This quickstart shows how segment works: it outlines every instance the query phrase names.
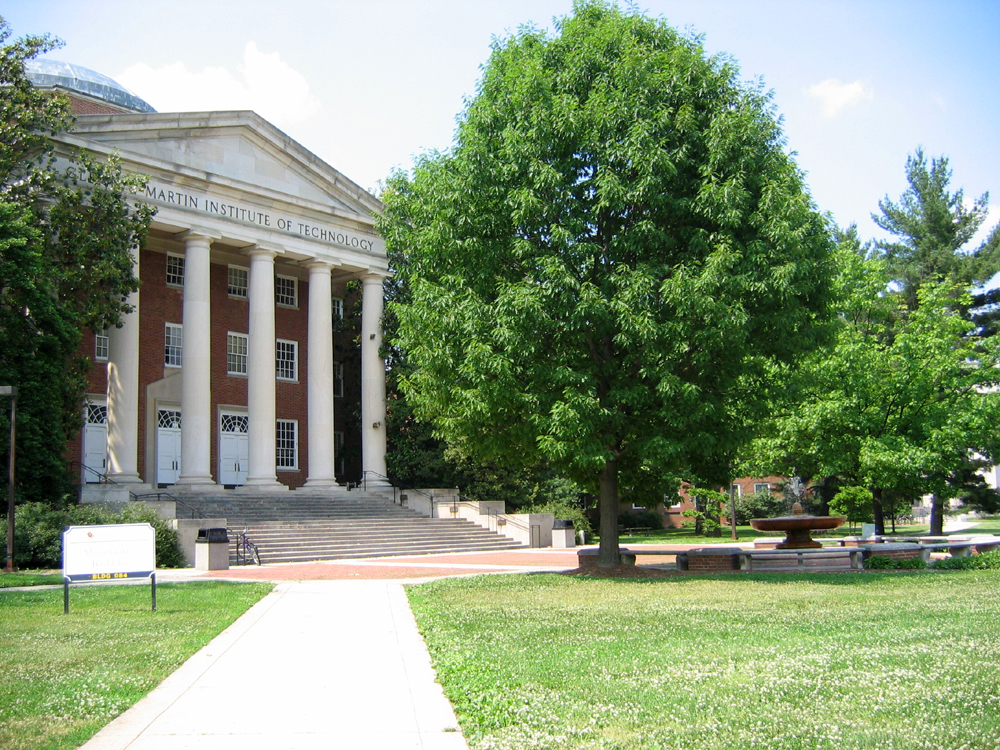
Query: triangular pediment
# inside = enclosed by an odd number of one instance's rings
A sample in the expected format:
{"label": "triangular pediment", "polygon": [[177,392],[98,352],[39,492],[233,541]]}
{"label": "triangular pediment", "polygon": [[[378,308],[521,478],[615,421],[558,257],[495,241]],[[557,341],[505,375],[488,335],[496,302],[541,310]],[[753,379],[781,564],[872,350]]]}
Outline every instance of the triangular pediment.
{"label": "triangular pediment", "polygon": [[263,197],[311,205],[370,219],[382,207],[376,198],[252,111],[235,112],[129,114],[80,116],[71,138],[102,150],[117,150],[130,162],[148,165],[148,172],[154,175],[171,172],[259,193]]}

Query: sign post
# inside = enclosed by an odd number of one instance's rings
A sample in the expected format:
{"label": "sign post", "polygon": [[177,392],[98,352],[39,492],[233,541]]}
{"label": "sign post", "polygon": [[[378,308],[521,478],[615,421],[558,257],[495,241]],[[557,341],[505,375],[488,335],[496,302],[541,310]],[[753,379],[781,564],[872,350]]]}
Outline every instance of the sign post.
{"label": "sign post", "polygon": [[10,436],[8,476],[8,515],[7,542],[7,556],[4,572],[10,573],[17,572],[14,563],[14,536],[15,502],[15,454],[17,387],[13,386],[0,386],[0,396],[11,396]]}
{"label": "sign post", "polygon": [[69,613],[69,583],[92,582],[111,582],[139,578],[147,578],[151,581],[152,611],[156,612],[155,549],[155,529],[148,523],[77,526],[69,526],[63,535],[64,615]]}

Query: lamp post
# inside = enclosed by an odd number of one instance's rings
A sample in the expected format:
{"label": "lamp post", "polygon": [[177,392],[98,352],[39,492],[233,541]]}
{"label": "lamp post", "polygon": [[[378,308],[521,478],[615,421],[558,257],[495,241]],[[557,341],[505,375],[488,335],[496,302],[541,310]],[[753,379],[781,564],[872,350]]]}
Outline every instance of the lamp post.
{"label": "lamp post", "polygon": [[11,396],[11,402],[9,457],[8,488],[8,516],[6,565],[3,572],[10,573],[15,572],[14,561],[14,524],[15,502],[15,435],[17,388],[13,386],[0,386],[0,396]]}

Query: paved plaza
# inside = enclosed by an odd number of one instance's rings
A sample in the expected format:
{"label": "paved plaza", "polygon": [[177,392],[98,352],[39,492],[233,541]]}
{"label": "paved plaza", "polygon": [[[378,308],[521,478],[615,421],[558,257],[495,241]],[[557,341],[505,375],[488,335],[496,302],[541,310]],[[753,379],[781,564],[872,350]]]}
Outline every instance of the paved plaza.
{"label": "paved plaza", "polygon": [[479,553],[246,567],[208,573],[189,569],[157,571],[158,582],[206,579],[276,581],[276,588],[142,700],[83,745],[84,750],[308,750],[340,748],[355,750],[460,750],[467,747],[451,707],[436,680],[426,648],[418,632],[402,584],[431,578],[492,572],[557,571],[576,568],[576,550],[518,550],[500,553]]}

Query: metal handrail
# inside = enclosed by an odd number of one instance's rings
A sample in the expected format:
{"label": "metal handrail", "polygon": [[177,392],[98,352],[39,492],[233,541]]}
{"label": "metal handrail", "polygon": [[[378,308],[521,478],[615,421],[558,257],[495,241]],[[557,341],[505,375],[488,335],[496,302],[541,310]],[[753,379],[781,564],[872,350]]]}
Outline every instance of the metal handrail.
{"label": "metal handrail", "polygon": [[91,467],[83,463],[76,461],[70,461],[69,466],[71,473],[75,473],[74,469],[82,467],[87,472],[99,478],[99,484],[119,484],[104,473],[102,473]]}
{"label": "metal handrail", "polygon": [[367,483],[368,475],[370,474],[379,479],[383,479],[391,485],[389,486],[393,486],[391,480],[386,476],[377,472],[369,470],[363,470],[362,483],[361,482],[364,491],[367,491]]}
{"label": "metal handrail", "polygon": [[417,493],[427,498],[433,502],[434,496],[416,488],[407,488],[403,486],[396,486],[388,476],[369,470],[364,470],[361,485],[364,491],[367,491],[367,479],[369,474],[376,478],[385,480],[393,489],[393,500],[394,504],[401,504],[401,500],[396,499],[404,493]]}
{"label": "metal handrail", "polygon": [[164,492],[155,492],[138,494],[130,491],[129,493],[131,501],[143,501],[152,498],[159,502],[164,497],[188,509],[192,514],[192,518],[203,518],[205,517],[199,509],[168,493]]}

